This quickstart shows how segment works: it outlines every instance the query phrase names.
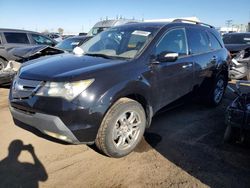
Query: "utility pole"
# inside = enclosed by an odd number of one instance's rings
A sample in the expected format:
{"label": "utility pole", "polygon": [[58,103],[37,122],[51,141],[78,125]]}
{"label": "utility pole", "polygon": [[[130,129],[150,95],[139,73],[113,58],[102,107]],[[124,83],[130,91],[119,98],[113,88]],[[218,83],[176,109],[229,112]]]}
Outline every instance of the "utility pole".
{"label": "utility pole", "polygon": [[233,20],[226,20],[226,26],[229,28],[232,24]]}
{"label": "utility pole", "polygon": [[227,30],[226,28],[227,32],[231,31],[230,30],[230,26],[232,25],[233,20],[226,20],[225,24],[226,23]]}

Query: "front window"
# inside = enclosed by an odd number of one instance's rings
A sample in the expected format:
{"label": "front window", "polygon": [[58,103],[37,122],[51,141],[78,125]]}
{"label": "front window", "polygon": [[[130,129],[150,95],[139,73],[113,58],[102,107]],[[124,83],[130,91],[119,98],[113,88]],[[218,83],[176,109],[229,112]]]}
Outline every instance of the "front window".
{"label": "front window", "polygon": [[41,35],[35,34],[31,34],[32,38],[36,44],[41,45],[53,45],[53,41]]}
{"label": "front window", "polygon": [[81,47],[86,55],[93,55],[97,54],[112,58],[134,58],[149,42],[155,35],[159,28],[151,27],[141,27],[118,27],[109,29],[99,34],[82,45]]}
{"label": "front window", "polygon": [[187,55],[187,44],[185,30],[183,29],[176,29],[169,31],[165,34],[157,45],[156,48],[156,55],[159,55],[163,53],[177,53],[181,56]]}
{"label": "front window", "polygon": [[250,44],[250,35],[248,34],[236,34],[228,35],[226,33],[223,37],[223,40],[224,44]]}

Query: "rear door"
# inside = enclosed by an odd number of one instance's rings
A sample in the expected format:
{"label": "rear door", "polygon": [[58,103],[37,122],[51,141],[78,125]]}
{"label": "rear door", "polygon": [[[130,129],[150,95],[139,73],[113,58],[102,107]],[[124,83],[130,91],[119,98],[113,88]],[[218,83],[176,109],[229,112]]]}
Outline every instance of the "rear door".
{"label": "rear door", "polygon": [[172,102],[188,93],[192,90],[193,82],[193,60],[188,55],[188,48],[185,28],[175,28],[165,32],[162,37],[157,44],[155,48],[155,53],[156,57],[163,53],[178,53],[179,55],[178,59],[174,62],[161,62],[157,65],[155,65],[155,75],[157,79],[156,87],[159,93],[159,97],[158,101],[160,102],[158,107],[160,108]]}
{"label": "rear door", "polygon": [[203,83],[204,79],[212,77],[213,71],[217,62],[217,57],[214,52],[211,51],[209,39],[205,29],[201,27],[188,27],[187,29],[187,33],[189,48],[189,52],[190,54],[193,58],[195,63],[194,64],[194,83],[195,85],[199,85]]}
{"label": "rear door", "polygon": [[7,52],[13,48],[26,46],[31,44],[30,43],[27,33],[21,32],[15,32],[9,31],[11,32],[3,32],[3,34],[5,42],[5,48],[7,55],[6,59],[10,60],[11,59],[15,59],[15,56],[12,56],[14,55]]}

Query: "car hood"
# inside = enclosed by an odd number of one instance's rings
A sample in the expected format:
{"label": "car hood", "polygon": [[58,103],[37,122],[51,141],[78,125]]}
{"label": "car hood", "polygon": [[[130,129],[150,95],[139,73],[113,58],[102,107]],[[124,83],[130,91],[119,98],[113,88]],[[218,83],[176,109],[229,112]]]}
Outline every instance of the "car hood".
{"label": "car hood", "polygon": [[249,48],[250,48],[250,45],[248,44],[225,44],[225,48],[226,47],[228,51],[232,52],[233,51],[234,52],[242,50]]}
{"label": "car hood", "polygon": [[72,54],[61,54],[48,57],[44,57],[24,63],[19,72],[19,77],[23,79],[37,80],[46,81],[71,81],[84,79],[92,76],[98,72],[96,71],[118,64],[120,64],[127,61],[123,60],[119,60],[107,59],[101,57],[83,56],[85,55],[79,56]]}

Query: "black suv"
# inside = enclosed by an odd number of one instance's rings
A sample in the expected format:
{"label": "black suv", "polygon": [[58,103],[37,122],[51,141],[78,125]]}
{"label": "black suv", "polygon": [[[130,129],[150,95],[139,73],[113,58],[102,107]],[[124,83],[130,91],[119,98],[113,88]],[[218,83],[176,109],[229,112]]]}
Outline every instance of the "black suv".
{"label": "black suv", "polygon": [[229,55],[219,35],[213,27],[202,23],[189,23],[180,19],[170,23],[139,23],[119,26],[106,30],[85,43],[78,49],[76,54],[66,54],[29,61],[22,66],[13,82],[9,96],[10,108],[15,124],[27,129],[33,127],[48,135],[61,140],[75,144],[86,143],[91,144],[95,143],[99,149],[109,156],[116,157],[121,157],[131,152],[140,141],[143,136],[145,128],[149,127],[153,116],[158,110],[191,92],[198,94],[208,103],[213,106],[218,105],[222,99],[227,84]]}
{"label": "black suv", "polygon": [[54,46],[58,43],[57,42],[37,32],[23,30],[11,29],[0,29],[0,70],[6,67],[8,61],[10,60],[14,60],[18,57],[13,56],[13,54],[9,52],[11,49],[19,47],[23,47],[33,45],[45,45]]}

